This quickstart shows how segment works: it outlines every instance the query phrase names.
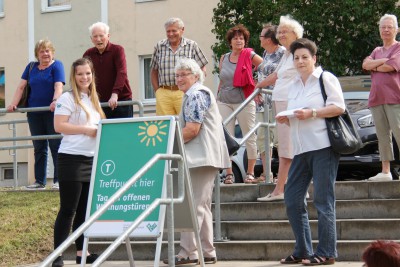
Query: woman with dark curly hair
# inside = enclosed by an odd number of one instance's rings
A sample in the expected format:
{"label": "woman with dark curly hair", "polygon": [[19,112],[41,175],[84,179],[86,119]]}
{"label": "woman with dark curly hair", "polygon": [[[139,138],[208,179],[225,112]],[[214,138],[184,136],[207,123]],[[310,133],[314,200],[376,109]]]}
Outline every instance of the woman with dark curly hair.
{"label": "woman with dark curly hair", "polygon": [[[262,62],[262,58],[254,52],[252,48],[247,48],[250,36],[248,29],[244,26],[240,24],[229,29],[226,35],[227,41],[232,51],[222,55],[219,65],[220,77],[220,81],[217,99],[220,112],[223,119],[227,118],[233,112],[237,109],[254,90],[255,85],[253,79],[253,69],[258,67]],[[254,127],[255,123],[255,102],[251,101],[237,116],[226,125],[229,132],[233,134],[236,119],[244,135]],[[256,135],[254,134],[246,141],[246,145],[248,160],[248,165],[246,178],[244,180],[245,183],[251,183],[254,179],[254,168],[257,156]],[[226,184],[233,184],[235,180],[231,167],[227,172],[224,182]]]}
{"label": "woman with dark curly hair", "polygon": [[362,259],[365,267],[400,267],[400,244],[393,241],[385,241],[379,240],[371,243],[365,250],[362,256]]}

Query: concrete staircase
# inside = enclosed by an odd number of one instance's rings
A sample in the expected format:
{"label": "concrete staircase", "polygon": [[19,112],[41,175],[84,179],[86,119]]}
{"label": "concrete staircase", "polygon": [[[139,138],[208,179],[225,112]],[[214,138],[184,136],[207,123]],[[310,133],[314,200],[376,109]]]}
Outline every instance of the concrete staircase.
{"label": "concrete staircase", "polygon": [[[292,252],[294,245],[294,240],[291,228],[286,215],[284,201],[268,202],[256,202],[257,197],[264,196],[272,190],[275,185],[253,185],[235,184],[227,186],[221,186],[221,230],[224,241],[216,242],[217,255],[220,260],[268,260],[273,261],[287,256]],[[371,182],[362,181],[358,182],[336,182],[337,209],[337,228],[339,261],[359,261],[363,250],[372,240],[381,239],[388,239],[400,242],[400,181],[380,182]],[[155,253],[155,240],[132,240],[133,255],[136,260],[153,260]],[[312,187],[311,185],[308,206],[314,242],[315,246],[317,242],[317,230],[316,211],[312,203]],[[90,251],[101,252],[109,245],[110,241],[98,240],[90,240]],[[124,244],[108,259],[113,260],[127,260],[126,248]],[[74,259],[74,245],[63,255],[67,258]],[[162,251],[162,258],[167,257],[167,245],[165,241]],[[175,234],[176,242],[176,252],[179,248],[179,234]]]}

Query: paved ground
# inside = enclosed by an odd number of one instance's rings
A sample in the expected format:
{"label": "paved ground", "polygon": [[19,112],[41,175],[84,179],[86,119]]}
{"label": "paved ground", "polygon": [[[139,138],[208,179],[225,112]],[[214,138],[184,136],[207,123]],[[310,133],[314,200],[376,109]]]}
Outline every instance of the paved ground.
{"label": "paved ground", "polygon": [[[278,267],[288,266],[286,267],[295,266],[304,266],[300,264],[289,264],[283,265],[278,262],[274,261],[220,261],[215,264],[206,264],[207,267]],[[129,262],[125,261],[107,261],[100,266],[105,267],[129,267]],[[331,265],[334,267],[360,267],[364,264],[361,262],[336,262],[335,265]],[[135,261],[135,267],[153,267],[155,262],[150,261]],[[73,261],[65,261],[65,267],[80,267]],[[166,264],[160,263],[160,267],[168,266]],[[24,267],[33,267],[38,265],[32,264],[34,265],[28,265]],[[198,266],[200,265],[195,265],[182,265],[185,266]]]}

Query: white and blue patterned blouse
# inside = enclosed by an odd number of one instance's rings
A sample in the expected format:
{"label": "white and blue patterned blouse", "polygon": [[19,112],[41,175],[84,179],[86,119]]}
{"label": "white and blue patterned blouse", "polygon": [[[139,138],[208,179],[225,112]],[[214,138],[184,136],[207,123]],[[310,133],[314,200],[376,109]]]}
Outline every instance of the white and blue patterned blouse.
{"label": "white and blue patterned blouse", "polygon": [[211,104],[211,98],[207,91],[201,90],[196,90],[200,83],[195,83],[184,95],[188,98],[183,108],[183,112],[184,120],[188,122],[202,123],[204,119],[205,115]]}

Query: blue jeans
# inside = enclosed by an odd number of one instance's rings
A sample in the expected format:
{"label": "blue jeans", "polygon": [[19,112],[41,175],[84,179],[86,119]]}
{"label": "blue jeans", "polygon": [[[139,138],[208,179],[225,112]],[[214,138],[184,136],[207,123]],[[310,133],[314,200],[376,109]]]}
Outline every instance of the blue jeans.
{"label": "blue jeans", "polygon": [[307,258],[313,255],[312,239],[307,209],[306,194],[312,179],[313,180],[314,192],[313,200],[318,216],[318,243],[315,254],[322,257],[337,258],[336,240],[337,242],[336,227],[335,194],[335,183],[340,155],[329,147],[323,149],[307,152],[294,157],[289,171],[288,180],[285,189],[285,201],[287,214],[295,237],[296,243],[293,255],[300,258]]}
{"label": "blue jeans", "polygon": [[[48,147],[49,145],[52,154],[54,169],[54,183],[59,181],[58,180],[57,164],[58,150],[62,139],[50,139],[46,140],[33,140],[34,152],[35,163],[34,164],[34,170],[35,178],[36,182],[46,186],[47,159],[48,153]],[[30,130],[32,136],[41,135],[52,135],[57,134],[54,129],[54,113],[49,111],[44,112],[28,112],[27,117]]]}

